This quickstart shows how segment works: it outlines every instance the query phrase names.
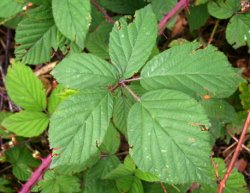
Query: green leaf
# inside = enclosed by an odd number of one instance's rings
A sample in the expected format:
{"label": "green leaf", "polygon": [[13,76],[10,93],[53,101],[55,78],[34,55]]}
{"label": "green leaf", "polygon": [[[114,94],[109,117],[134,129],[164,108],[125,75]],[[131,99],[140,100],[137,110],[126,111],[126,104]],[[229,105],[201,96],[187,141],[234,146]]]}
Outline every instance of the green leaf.
{"label": "green leaf", "polygon": [[2,127],[2,123],[4,119],[12,115],[12,113],[10,112],[0,112],[0,135],[2,138],[9,137],[11,133],[10,133]]}
{"label": "green leaf", "polygon": [[142,78],[141,83],[144,88],[148,90],[166,88],[179,90],[196,97],[201,97],[205,95],[215,98],[221,98],[230,96],[237,88],[240,82],[244,82],[244,80],[230,65],[225,55],[212,46],[208,46],[203,49],[199,49],[200,45],[196,41],[191,43],[186,43],[182,45],[173,47],[163,52],[148,62],[142,70],[141,75]]}
{"label": "green leaf", "polygon": [[91,8],[89,0],[73,0],[75,1],[67,0],[52,0],[52,6],[53,14],[55,21],[56,25],[62,34],[68,38],[72,41],[76,42],[76,43],[79,47],[83,49],[84,47],[84,41],[88,31],[90,24],[91,20],[90,9]]}
{"label": "green leaf", "polygon": [[42,4],[46,5],[50,5],[51,4],[51,0],[28,0],[28,1],[33,3],[37,5],[42,5]]}
{"label": "green leaf", "polygon": [[118,149],[120,145],[120,135],[117,130],[116,130],[112,124],[110,124],[108,128],[107,132],[103,141],[103,142],[100,147],[100,151],[105,153],[112,154],[116,153],[116,152]]}
{"label": "green leaf", "polygon": [[14,114],[10,116],[5,119],[4,120],[2,124],[6,129],[17,134],[18,136],[29,137],[39,136],[47,127],[49,122],[49,119],[47,115],[41,112],[29,111],[21,111],[21,112]]}
{"label": "green leaf", "polygon": [[132,14],[137,10],[145,6],[146,4],[144,0],[99,0],[101,6],[102,6],[107,9],[112,11],[113,12],[121,14]]}
{"label": "green leaf", "polygon": [[125,176],[127,177],[120,178],[116,180],[116,184],[118,189],[119,189],[120,192],[139,193],[144,193],[142,182],[136,177],[134,176]]}
{"label": "green leaf", "polygon": [[44,179],[39,181],[39,185],[41,190],[42,190],[41,193],[72,193],[79,192],[80,190],[80,182],[78,178],[74,176],[68,175],[62,175],[58,174],[52,170],[51,171],[47,171],[44,176]]}
{"label": "green leaf", "polygon": [[229,44],[231,44],[235,49],[240,47],[243,46],[248,45],[249,48],[250,46],[250,12],[249,12],[245,14],[237,14],[231,18],[228,25],[227,24],[226,33],[226,38]]}
{"label": "green leaf", "polygon": [[[247,185],[244,179],[244,176],[235,169],[233,169],[226,183],[223,193],[234,193],[238,192],[242,193],[246,193],[250,192],[246,189]],[[206,193],[217,192],[218,185],[217,182],[215,171],[213,168],[212,171],[214,173],[213,178],[213,183],[209,184],[201,184],[201,187],[199,192]],[[222,178],[226,172],[227,169],[225,164],[223,160],[219,158],[214,158],[214,163],[218,166],[218,170],[217,168],[220,177]]]}
{"label": "green leaf", "polygon": [[212,125],[209,131],[211,135],[212,139],[213,144],[214,143],[216,139],[222,137],[223,132],[222,131],[224,130],[223,127],[226,124],[231,123],[235,123],[235,122],[237,119],[237,115],[233,107],[227,102],[221,99],[210,99],[208,100],[203,100],[200,102],[209,118],[210,118],[211,125]]}
{"label": "green leaf", "polygon": [[89,51],[90,53],[94,54],[99,57],[105,59],[109,59],[109,52],[108,54],[109,46],[108,47],[109,40],[109,36],[112,29],[113,25],[107,22],[103,22],[103,23],[98,26],[98,27],[94,32],[90,33],[87,39],[86,43],[86,47]]}
{"label": "green leaf", "polygon": [[128,96],[126,91],[124,90],[126,89],[121,89],[121,94],[114,98],[114,105],[113,116],[113,120],[114,124],[120,132],[126,136],[127,136],[127,118],[129,111],[132,106],[134,102],[134,99],[132,99]]}
{"label": "green leaf", "polygon": [[135,104],[130,110],[128,118],[128,141],[131,147],[130,154],[138,167],[141,170],[152,173],[165,182],[174,183],[205,182],[208,181],[210,174],[210,137],[207,131],[203,131],[204,129],[209,127],[210,125],[209,121],[202,107],[193,99],[187,95],[178,91],[161,89],[163,90],[152,91],[143,95],[140,102]]}
{"label": "green leaf", "polygon": [[11,163],[12,165],[12,171],[15,176],[20,180],[24,181],[28,179],[31,176],[33,167],[37,167],[39,165],[40,161],[37,160],[32,157],[31,153],[28,149],[23,146],[18,146],[14,147],[5,152],[6,157],[7,161]]}
{"label": "green leaf", "polygon": [[158,21],[159,21],[163,18],[165,14],[169,12],[177,3],[177,0],[151,0],[151,2],[152,8],[156,16]]}
{"label": "green leaf", "polygon": [[53,17],[50,8],[45,6],[40,6],[30,11],[29,11],[27,16],[20,22],[16,30],[16,34],[15,39],[17,46],[15,49],[15,53],[17,60],[22,60],[23,63],[34,64],[40,64],[46,62],[50,60],[52,51],[52,47],[57,47],[57,29],[54,23]]}
{"label": "green leaf", "polygon": [[241,92],[239,96],[240,96],[241,103],[243,108],[246,110],[250,109],[250,86],[246,83],[242,83],[239,88],[240,92]]}
{"label": "green leaf", "polygon": [[60,103],[62,101],[62,97],[60,96],[63,92],[63,88],[61,84],[57,85],[56,89],[53,90],[48,100],[48,112],[51,114],[55,111],[57,107]]}
{"label": "green leaf", "polygon": [[210,15],[219,19],[225,19],[229,18],[241,8],[240,1],[230,0],[211,0],[213,1],[209,1],[208,6],[208,11]]}
{"label": "green leaf", "polygon": [[119,192],[116,187],[114,181],[106,180],[102,180],[103,175],[104,176],[112,170],[117,167],[117,166],[120,162],[118,158],[115,156],[109,156],[111,157],[106,157],[102,159],[94,166],[89,170],[87,172],[85,176],[84,177],[84,188],[83,193],[119,193]]}
{"label": "green leaf", "polygon": [[26,110],[38,111],[42,111],[45,110],[46,106],[46,94],[42,83],[35,75],[30,68],[20,63],[16,62],[14,62],[8,69],[7,75],[6,78],[6,86],[8,94],[12,101],[19,106],[20,106]]}
{"label": "green leaf", "polygon": [[11,188],[7,186],[10,186],[10,181],[7,180],[1,177],[0,180],[0,192],[9,193],[14,193],[14,190]]}
{"label": "green leaf", "polygon": [[110,57],[112,62],[115,66],[119,72],[123,79],[129,78],[141,68],[149,57],[156,41],[157,33],[157,24],[155,16],[150,5],[140,10],[135,13],[135,18],[133,22],[127,25],[126,18],[123,18],[116,22],[114,26],[110,36],[110,42],[109,47]]}
{"label": "green leaf", "polygon": [[72,54],[66,58],[58,65],[55,68],[52,72],[53,76],[57,79],[57,81],[67,87],[75,89],[82,89],[96,87],[107,87],[117,82],[117,77],[115,68],[111,64],[100,58],[96,56],[89,54]]}
{"label": "green leaf", "polygon": [[193,31],[198,29],[204,25],[206,25],[205,24],[209,17],[209,14],[207,9],[207,5],[206,4],[202,4],[198,6],[192,6],[190,9],[189,14],[187,14],[188,23],[189,25],[190,31]]}
{"label": "green leaf", "polygon": [[1,0],[0,3],[0,17],[3,18],[8,18],[17,14],[18,14],[18,13],[23,11],[23,7],[26,5],[23,3],[17,1],[19,0]]}
{"label": "green leaf", "polygon": [[159,181],[159,178],[152,174],[148,172],[145,172],[139,169],[136,169],[135,174],[136,177],[142,180],[150,182],[154,182]]}
{"label": "green leaf", "polygon": [[66,164],[66,165],[83,163],[86,161],[98,151],[98,147],[103,141],[109,125],[113,107],[113,102],[112,95],[108,91],[99,89],[92,89],[90,90],[81,90],[76,94],[68,98],[59,105],[57,109],[53,114],[51,118],[50,126],[49,131],[49,139],[51,148],[57,148],[53,152],[59,154],[58,158],[55,158],[52,163],[53,166],[61,165]]}

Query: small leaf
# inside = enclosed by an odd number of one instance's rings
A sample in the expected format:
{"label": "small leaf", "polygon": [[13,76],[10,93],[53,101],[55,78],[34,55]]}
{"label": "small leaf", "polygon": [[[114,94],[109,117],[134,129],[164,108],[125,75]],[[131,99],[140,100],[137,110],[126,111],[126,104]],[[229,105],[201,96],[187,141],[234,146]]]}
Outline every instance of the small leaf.
{"label": "small leaf", "polygon": [[110,35],[109,51],[111,60],[119,72],[123,79],[129,78],[141,68],[149,57],[154,46],[156,40],[157,34],[157,24],[155,16],[152,10],[151,6],[147,6],[140,10],[135,13],[135,18],[133,22],[127,25],[126,18],[123,18],[116,22]]}
{"label": "small leaf", "polygon": [[42,111],[45,110],[46,106],[46,94],[41,81],[37,78],[30,68],[20,63],[15,62],[8,68],[8,72],[6,78],[6,86],[8,94],[12,101],[19,106],[20,106],[26,110],[38,111]]}
{"label": "small leaf", "polygon": [[140,103],[136,103],[130,110],[128,118],[128,140],[131,147],[130,155],[132,157],[139,169],[146,172],[152,173],[165,182],[172,183],[206,182],[209,178],[210,174],[210,137],[207,131],[203,131],[203,127],[209,127],[210,125],[209,121],[202,107],[193,99],[187,95],[181,92],[172,90],[165,90],[163,89],[149,92],[143,95]]}
{"label": "small leaf", "polygon": [[212,0],[214,1],[209,1],[208,5],[208,11],[210,15],[219,19],[225,19],[229,18],[240,9],[240,1],[230,0]]}
{"label": "small leaf", "polygon": [[139,169],[136,169],[135,174],[136,177],[142,180],[150,182],[155,182],[160,181],[159,178],[152,174],[148,172],[145,172]]}
{"label": "small leaf", "polygon": [[112,170],[117,167],[117,166],[120,162],[118,158],[115,156],[109,156],[111,157],[106,157],[103,159],[102,159],[94,166],[89,170],[86,173],[84,177],[84,188],[83,193],[117,193],[119,192],[116,187],[114,181],[106,180],[102,180],[103,176],[104,176]]}
{"label": "small leaf", "polygon": [[[233,193],[235,192],[246,193],[250,192],[246,189],[247,185],[244,179],[244,176],[235,169],[233,169],[226,183],[223,193]],[[213,168],[212,171],[214,173],[213,178],[213,182],[210,184],[201,184],[200,192],[205,193],[217,192],[218,187],[215,171]],[[227,169],[225,164],[223,160],[219,158],[214,158],[214,163],[218,166],[218,170],[217,168],[220,177],[222,178],[226,172]]]}
{"label": "small leaf", "polygon": [[112,95],[108,91],[99,89],[93,89],[89,90],[81,90],[76,94],[68,98],[61,103],[53,114],[51,118],[50,126],[49,131],[49,139],[51,148],[57,148],[53,152],[60,155],[52,161],[53,168],[58,165],[63,165],[78,164],[83,163],[91,157],[98,152],[98,146],[100,146],[103,141],[109,125],[113,107],[113,102]]}
{"label": "small leaf", "polygon": [[195,97],[202,97],[205,95],[215,98],[224,98],[230,96],[237,88],[240,83],[245,81],[230,65],[225,55],[220,52],[213,46],[208,46],[203,49],[199,49],[200,45],[196,42],[191,43],[186,43],[182,45],[173,47],[163,52],[148,62],[142,70],[141,75],[142,78],[141,83],[144,88],[148,90],[166,88],[179,90]]}
{"label": "small leaf", "polygon": [[75,1],[67,0],[52,0],[52,6],[53,14],[56,25],[62,34],[68,38],[72,41],[76,42],[76,43],[79,47],[83,49],[84,47],[84,41],[88,31],[91,20],[90,9],[90,1],[88,0],[73,0]]}
{"label": "small leaf", "polygon": [[100,58],[96,56],[89,54],[72,54],[66,58],[58,65],[56,67],[52,72],[53,76],[57,79],[57,81],[63,85],[68,88],[78,89],[82,89],[96,87],[106,87],[110,86],[116,82],[117,82],[117,77],[115,68],[111,64]]}
{"label": "small leaf", "polygon": [[245,14],[237,14],[231,18],[228,25],[227,24],[226,33],[226,38],[229,44],[231,44],[235,49],[246,45],[249,47],[250,47],[250,12],[249,12]]}
{"label": "small leaf", "polygon": [[204,25],[206,25],[205,24],[209,17],[209,14],[207,9],[207,5],[206,4],[202,4],[198,6],[192,6],[190,9],[189,14],[187,14],[188,23],[189,25],[190,31],[193,31],[198,29]]}
{"label": "small leaf", "polygon": [[12,166],[12,171],[15,176],[20,180],[24,181],[28,179],[31,176],[33,167],[38,167],[40,162],[40,161],[33,158],[31,153],[28,149],[23,146],[16,146],[5,152],[5,153],[7,161],[11,163],[13,167]]}
{"label": "small leaf", "polygon": [[117,130],[116,130],[112,124],[110,124],[108,128],[107,132],[103,141],[103,142],[100,147],[100,151],[105,153],[112,154],[116,153],[116,152],[118,149],[120,145],[120,135]]}
{"label": "small leaf", "polygon": [[10,116],[5,119],[4,120],[2,124],[6,129],[17,134],[18,136],[29,137],[39,136],[47,127],[49,122],[49,119],[47,115],[41,112],[27,111],[21,111],[21,112],[14,114]]}
{"label": "small leaf", "polygon": [[90,53],[94,54],[99,57],[105,59],[109,59],[109,52],[108,54],[109,46],[108,47],[109,40],[109,36],[112,29],[113,25],[107,22],[102,22],[95,31],[89,34],[86,43],[86,47],[89,51]]}
{"label": "small leaf", "polygon": [[142,182],[136,177],[134,176],[127,176],[120,178],[116,180],[116,184],[118,189],[119,189],[120,192],[139,193],[144,193]]}
{"label": "small leaf", "polygon": [[63,90],[62,84],[61,86],[60,84],[56,87],[57,88],[53,90],[48,100],[48,112],[51,114],[55,111],[59,103],[62,101],[62,97],[60,95],[62,94]]}
{"label": "small leaf", "polygon": [[41,193],[72,193],[79,192],[80,190],[80,182],[78,178],[74,176],[68,175],[61,175],[56,173],[52,171],[47,171],[44,176],[44,179],[39,181],[39,185],[41,190],[42,190]]}
{"label": "small leaf", "polygon": [[23,11],[23,7],[26,5],[24,3],[16,1],[17,0],[1,0],[0,3],[0,18],[8,18],[17,14],[18,14],[18,13]]}
{"label": "small leaf", "polygon": [[16,60],[20,60],[24,63],[33,64],[40,64],[46,62],[50,60],[52,51],[52,47],[57,47],[57,31],[50,8],[46,6],[40,6],[30,11],[29,11],[27,16],[20,22],[16,30],[16,34],[15,39],[17,46],[15,49]]}

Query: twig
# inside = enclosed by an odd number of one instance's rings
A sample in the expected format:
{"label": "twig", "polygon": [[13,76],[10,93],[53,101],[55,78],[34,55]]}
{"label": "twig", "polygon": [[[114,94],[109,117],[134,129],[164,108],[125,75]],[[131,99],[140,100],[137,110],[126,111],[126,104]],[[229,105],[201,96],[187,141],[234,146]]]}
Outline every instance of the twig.
{"label": "twig", "polygon": [[33,173],[29,180],[24,184],[22,188],[18,193],[29,193],[34,185],[38,182],[38,180],[42,178],[43,175],[49,167],[52,160],[52,156],[50,153],[46,158],[42,159],[42,162],[38,169],[34,172]]}
{"label": "twig", "polygon": [[216,20],[216,22],[214,26],[213,30],[209,39],[208,44],[211,44],[213,40],[214,36],[219,25],[219,20]]}
{"label": "twig", "polygon": [[245,122],[241,135],[239,140],[235,151],[231,161],[223,178],[220,182],[219,186],[218,187],[218,193],[223,193],[223,189],[225,188],[226,182],[234,166],[241,149],[242,144],[243,144],[244,139],[247,132],[248,127],[250,122],[250,109],[248,112],[248,115]]}
{"label": "twig", "polygon": [[36,71],[35,74],[38,76],[46,74],[52,70],[57,64],[57,60],[56,62],[49,63],[49,64]]}
{"label": "twig", "polygon": [[116,23],[115,22],[107,13],[106,10],[99,5],[96,0],[91,0],[92,4],[96,7],[96,9],[102,13],[107,21],[108,22],[112,24]]}
{"label": "twig", "polygon": [[123,80],[124,83],[127,83],[135,81],[141,80],[141,77],[134,77],[136,78],[126,79],[128,80]]}
{"label": "twig", "polygon": [[[250,153],[250,149],[243,144],[242,145],[241,144],[242,148]],[[229,133],[230,136],[238,143],[239,143],[239,140],[231,134]]]}
{"label": "twig", "polygon": [[119,84],[123,87],[133,96],[135,100],[139,102],[140,101],[140,97],[133,92],[122,80]]}
{"label": "twig", "polygon": [[164,192],[164,193],[168,193],[167,192],[166,188],[162,182],[160,182],[160,184]]}
{"label": "twig", "polygon": [[168,21],[179,11],[187,7],[188,7],[189,3],[189,0],[180,0],[175,6],[175,7],[170,10],[164,17],[160,22],[158,25],[158,34],[160,35],[162,34],[165,27]]}

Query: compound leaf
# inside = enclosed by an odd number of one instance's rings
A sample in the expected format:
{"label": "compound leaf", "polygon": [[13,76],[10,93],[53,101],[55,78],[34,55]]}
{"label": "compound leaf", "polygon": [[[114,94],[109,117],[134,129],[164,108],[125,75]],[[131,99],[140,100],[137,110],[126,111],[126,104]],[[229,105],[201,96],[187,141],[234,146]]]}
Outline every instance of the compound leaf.
{"label": "compound leaf", "polygon": [[166,88],[179,90],[196,97],[201,97],[205,95],[216,98],[221,98],[230,96],[237,88],[240,83],[245,81],[230,65],[225,55],[220,52],[213,46],[208,46],[203,49],[199,49],[200,45],[196,42],[191,43],[186,43],[182,45],[173,47],[163,52],[148,62],[143,69],[141,73],[142,78],[141,83],[144,88],[148,90]]}
{"label": "compound leaf", "polygon": [[45,110],[46,106],[46,94],[42,83],[35,75],[29,67],[17,62],[15,62],[8,68],[8,72],[6,78],[6,86],[8,94],[12,101],[19,106],[25,109],[26,110],[37,111],[41,111]]}
{"label": "compound leaf", "polygon": [[15,50],[15,54],[17,59],[25,63],[32,64],[40,64],[49,61],[51,57],[52,47],[56,47],[57,43],[57,31],[50,8],[45,6],[40,6],[35,9],[29,12],[26,18],[23,19],[18,25],[16,32],[15,40],[17,45],[18,45]]}
{"label": "compound leaf", "polygon": [[157,24],[155,16],[150,5],[140,10],[135,13],[135,18],[133,22],[127,25],[126,18],[122,18],[116,22],[110,35],[110,40],[109,47],[110,57],[112,62],[118,70],[120,75],[123,78],[129,78],[141,68],[149,57],[154,46],[156,40],[157,32]]}
{"label": "compound leaf", "polygon": [[56,110],[51,117],[51,121],[49,131],[49,139],[51,148],[56,148],[53,152],[59,154],[59,156],[53,160],[53,166],[62,165],[78,164],[83,163],[91,157],[98,152],[98,147],[103,141],[109,125],[113,107],[113,101],[112,96],[109,92],[105,90],[95,89],[89,90],[83,90],[61,102]]}
{"label": "compound leaf", "polygon": [[58,65],[56,67],[52,72],[53,76],[57,79],[57,81],[67,87],[75,89],[82,89],[96,87],[106,87],[110,86],[116,82],[118,78],[117,77],[115,68],[111,64],[100,58],[96,56],[89,54],[72,54],[66,58]]}
{"label": "compound leaf", "polygon": [[84,47],[84,41],[88,31],[90,24],[91,20],[91,16],[90,12],[91,8],[89,0],[52,0],[52,6],[53,14],[55,21],[56,25],[61,33],[72,41],[75,41],[78,46],[83,49]]}
{"label": "compound leaf", "polygon": [[47,127],[49,122],[49,119],[47,115],[41,112],[27,111],[22,111],[18,113],[16,113],[4,119],[3,123],[2,124],[6,129],[17,134],[19,136],[28,137],[32,137],[40,135]]}
{"label": "compound leaf", "polygon": [[210,125],[209,121],[203,109],[199,103],[187,95],[178,91],[162,89],[162,90],[151,91],[143,95],[140,102],[135,104],[131,109],[128,116],[128,141],[131,147],[130,154],[140,170],[154,174],[160,179],[165,182],[172,183],[207,182],[210,176],[210,137],[208,131],[202,131],[207,129]]}
{"label": "compound leaf", "polygon": [[250,12],[249,12],[245,14],[237,14],[231,18],[228,25],[227,24],[226,33],[226,38],[229,44],[231,44],[235,49],[245,45],[249,45],[247,46],[250,47]]}

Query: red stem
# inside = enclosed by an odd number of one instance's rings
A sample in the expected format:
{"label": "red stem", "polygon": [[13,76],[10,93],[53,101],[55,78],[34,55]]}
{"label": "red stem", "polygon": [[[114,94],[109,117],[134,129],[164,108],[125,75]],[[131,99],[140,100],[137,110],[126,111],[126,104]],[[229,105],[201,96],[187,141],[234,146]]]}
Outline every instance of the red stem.
{"label": "red stem", "polygon": [[245,122],[241,135],[236,148],[234,154],[225,174],[223,178],[220,182],[218,189],[218,193],[223,193],[223,189],[225,188],[226,182],[235,164],[235,162],[236,162],[241,149],[242,144],[243,144],[246,133],[247,133],[248,127],[250,123],[250,109],[248,112],[248,115]]}
{"label": "red stem", "polygon": [[162,34],[165,27],[168,21],[179,11],[180,11],[185,8],[188,7],[189,3],[189,0],[180,0],[175,6],[175,7],[170,10],[164,17],[160,22],[158,26],[158,32],[160,36]]}
{"label": "red stem", "polygon": [[46,158],[42,159],[42,162],[40,166],[33,173],[29,180],[26,182],[18,193],[29,193],[34,185],[41,179],[43,175],[49,167],[52,160],[52,156],[50,153]]}

